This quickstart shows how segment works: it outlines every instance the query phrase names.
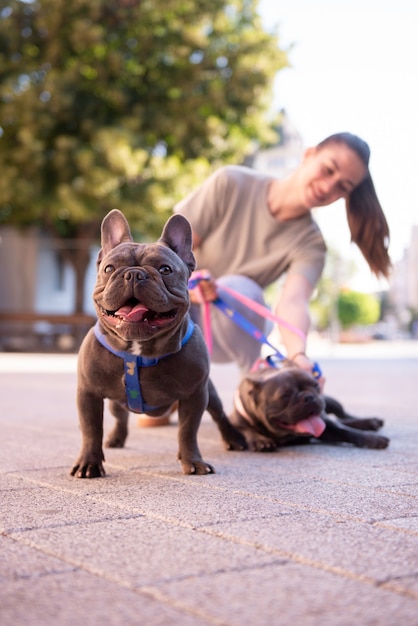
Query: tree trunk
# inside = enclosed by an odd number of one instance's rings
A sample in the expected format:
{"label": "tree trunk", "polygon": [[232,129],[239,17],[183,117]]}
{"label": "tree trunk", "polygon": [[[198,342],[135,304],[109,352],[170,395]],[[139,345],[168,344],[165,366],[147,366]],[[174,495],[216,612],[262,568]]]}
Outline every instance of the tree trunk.
{"label": "tree trunk", "polygon": [[90,251],[93,241],[83,240],[79,242],[83,244],[80,249],[76,250],[74,255],[72,255],[72,264],[75,274],[75,288],[74,313],[80,313],[84,312],[84,304],[85,282],[87,271],[90,261],[91,256]]}
{"label": "tree trunk", "polygon": [[73,267],[75,272],[76,284],[75,292],[74,313],[80,313],[84,312],[84,306],[85,284],[87,270],[91,260],[91,249],[97,238],[100,231],[99,222],[95,220],[94,221],[80,226],[78,230],[78,245],[75,251],[76,253],[73,262]]}
{"label": "tree trunk", "polygon": [[73,306],[73,313],[84,313],[84,303],[85,283],[87,271],[91,258],[91,248],[96,241],[99,230],[99,225],[97,221],[80,225],[77,229],[74,236],[72,244],[67,247],[65,244],[65,239],[60,240],[64,243],[61,249],[61,253],[65,261],[70,264],[74,271],[75,277],[75,294]]}

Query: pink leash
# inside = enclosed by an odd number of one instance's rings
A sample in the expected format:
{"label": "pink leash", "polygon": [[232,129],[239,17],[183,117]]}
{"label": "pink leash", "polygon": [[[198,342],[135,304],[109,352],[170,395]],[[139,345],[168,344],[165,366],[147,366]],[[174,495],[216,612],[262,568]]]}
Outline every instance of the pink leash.
{"label": "pink leash", "polygon": [[[212,303],[217,306],[230,318],[259,341],[268,345],[274,350],[274,354],[267,358],[271,367],[277,367],[276,360],[281,361],[286,358],[269,342],[267,337],[248,320],[232,307],[228,305],[219,297]],[[223,285],[219,288],[227,292],[234,298],[261,316],[287,328],[302,338],[306,339],[305,333],[290,323],[273,314],[268,308],[237,292]],[[203,313],[203,320],[204,334],[210,356],[212,353],[213,345],[210,320],[210,302],[203,299],[202,295],[201,302]],[[189,289],[197,288],[201,292],[199,288],[199,283],[208,278],[202,272],[196,271],[189,281]],[[314,361],[312,369],[312,374],[316,379],[320,379],[322,375],[321,369],[318,363]]]}
{"label": "pink leash", "polygon": [[[243,304],[261,316],[272,321],[277,324],[285,327],[296,334],[303,339],[307,339],[305,333],[290,323],[276,316],[266,307],[246,296],[237,292],[222,284],[220,288],[231,295],[235,299]],[[209,353],[212,354],[213,346],[211,327],[211,323],[210,302],[203,299],[200,288],[200,282],[208,278],[206,274],[199,271],[195,271],[189,281],[189,289],[197,288],[201,296],[201,302],[203,313],[203,330]]]}
{"label": "pink leash", "polygon": [[237,300],[261,316],[283,326],[305,340],[306,338],[305,333],[290,323],[274,315],[269,309],[248,297],[235,291],[223,284],[220,288],[230,294]]}
{"label": "pink leash", "polygon": [[213,346],[211,326],[211,321],[210,304],[208,301],[204,300],[199,283],[197,283],[195,289],[197,289],[200,295],[201,304],[201,308],[203,312],[203,328],[204,336],[207,346],[209,354],[212,355],[213,350]]}

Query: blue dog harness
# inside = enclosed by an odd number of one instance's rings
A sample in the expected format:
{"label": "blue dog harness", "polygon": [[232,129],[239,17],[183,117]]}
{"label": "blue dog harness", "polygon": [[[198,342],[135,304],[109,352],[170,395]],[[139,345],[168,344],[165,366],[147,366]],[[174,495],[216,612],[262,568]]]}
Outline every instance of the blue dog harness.
{"label": "blue dog harness", "polygon": [[[94,332],[97,339],[105,348],[116,356],[124,360],[125,380],[127,399],[127,403],[129,410],[139,413],[145,413],[156,409],[160,407],[147,405],[143,400],[139,377],[141,367],[149,367],[155,365],[162,359],[173,353],[167,354],[157,358],[150,358],[139,355],[134,355],[128,352],[116,350],[110,346],[100,328],[98,321],[94,327]],[[194,329],[194,323],[190,318],[189,321],[187,331],[181,343],[181,347],[189,340],[193,333]]]}

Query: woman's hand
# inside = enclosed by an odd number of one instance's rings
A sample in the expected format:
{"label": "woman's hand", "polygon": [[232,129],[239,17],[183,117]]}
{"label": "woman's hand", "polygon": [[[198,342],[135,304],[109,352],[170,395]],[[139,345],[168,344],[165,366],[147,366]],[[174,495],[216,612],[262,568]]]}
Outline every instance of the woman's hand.
{"label": "woman's hand", "polygon": [[[313,371],[314,363],[307,357],[305,353],[301,352],[292,357],[291,361],[312,375]],[[322,374],[317,380],[320,387],[321,392],[323,392],[324,387],[326,380]]]}
{"label": "woman's hand", "polygon": [[193,304],[200,304],[206,301],[208,302],[216,300],[218,296],[216,282],[208,270],[203,269],[192,273],[191,280],[198,274],[201,278],[198,284],[195,288],[189,290],[190,300]]}

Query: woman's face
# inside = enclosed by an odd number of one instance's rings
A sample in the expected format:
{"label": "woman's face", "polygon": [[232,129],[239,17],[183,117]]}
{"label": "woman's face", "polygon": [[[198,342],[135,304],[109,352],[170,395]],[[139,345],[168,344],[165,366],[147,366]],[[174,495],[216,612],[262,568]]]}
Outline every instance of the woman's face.
{"label": "woman's face", "polygon": [[301,169],[301,185],[303,196],[303,204],[309,209],[322,206],[326,206],[341,198],[346,198],[365,178],[367,171],[366,167],[356,153],[343,143],[331,143],[321,148],[309,148],[305,153]]}

